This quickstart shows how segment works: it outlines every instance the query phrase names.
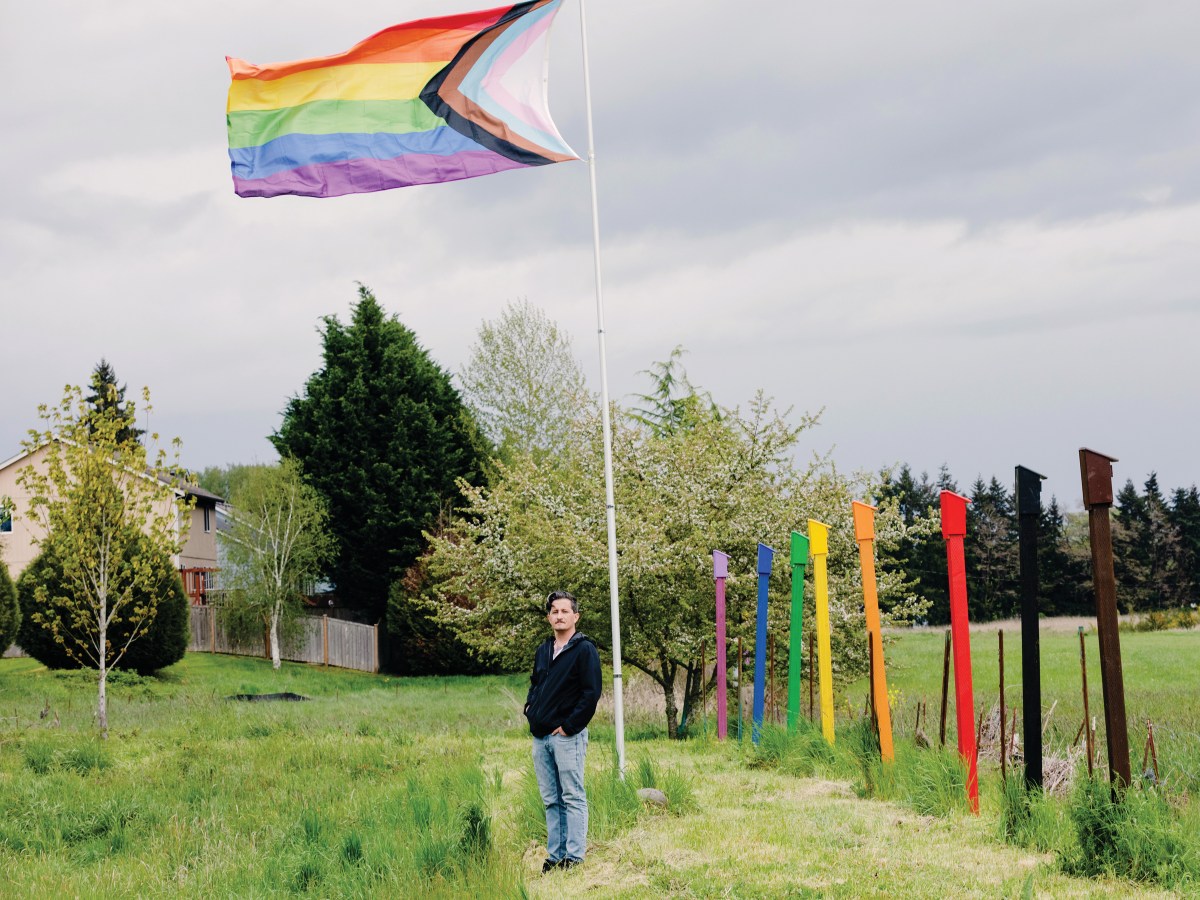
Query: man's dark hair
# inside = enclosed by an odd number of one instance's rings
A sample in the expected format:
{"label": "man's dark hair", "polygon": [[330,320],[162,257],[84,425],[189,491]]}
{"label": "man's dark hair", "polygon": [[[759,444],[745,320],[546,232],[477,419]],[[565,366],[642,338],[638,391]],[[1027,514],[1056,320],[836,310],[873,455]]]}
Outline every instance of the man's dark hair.
{"label": "man's dark hair", "polygon": [[561,590],[557,590],[550,593],[546,602],[546,611],[549,615],[555,601],[564,599],[570,601],[572,612],[578,613],[578,603],[575,597],[571,593]]}

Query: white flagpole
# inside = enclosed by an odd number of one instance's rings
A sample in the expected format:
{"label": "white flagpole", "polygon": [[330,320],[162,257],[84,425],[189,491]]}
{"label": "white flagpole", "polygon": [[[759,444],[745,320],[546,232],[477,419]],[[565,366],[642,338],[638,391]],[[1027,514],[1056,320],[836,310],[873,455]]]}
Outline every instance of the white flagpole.
{"label": "white flagpole", "polygon": [[614,720],[617,759],[620,776],[624,778],[625,760],[621,650],[614,486],[612,455],[612,439],[606,359],[597,188],[585,7],[584,0],[579,0],[585,101],[587,122],[587,159],[590,177],[594,254],[597,320],[601,386],[603,449],[606,506],[612,645]]}

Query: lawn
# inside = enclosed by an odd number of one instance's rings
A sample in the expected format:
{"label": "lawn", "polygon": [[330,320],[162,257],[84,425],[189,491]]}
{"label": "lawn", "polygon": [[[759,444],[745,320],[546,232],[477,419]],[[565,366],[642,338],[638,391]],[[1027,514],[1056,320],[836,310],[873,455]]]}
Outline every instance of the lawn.
{"label": "lawn", "polygon": [[[633,716],[628,747],[631,783],[654,778],[678,803],[666,814],[630,805],[628,788],[611,778],[612,721],[602,712],[593,726],[587,774],[594,804],[589,862],[578,870],[542,877],[538,811],[531,789],[528,739],[519,713],[525,677],[398,679],[288,663],[276,673],[265,660],[191,654],[155,679],[117,674],[110,684],[111,739],[103,745],[93,738],[94,686],[83,673],[51,673],[29,659],[0,660],[0,872],[7,896],[281,896],[564,897],[979,896],[1173,896],[1120,881],[1071,878],[1058,871],[1053,855],[1004,845],[998,840],[996,792],[985,786],[985,815],[921,815],[897,803],[860,799],[852,782],[833,767],[811,778],[751,765],[749,746],[704,739],[670,741],[653,736],[661,724]],[[893,687],[909,698],[927,690],[935,707],[941,653],[939,635],[910,635],[891,647]],[[1147,665],[1168,647],[1195,660],[1197,641],[1169,643],[1173,635],[1136,635],[1128,639],[1130,700],[1156,691],[1132,684],[1144,640]],[[1185,660],[1177,676],[1161,678],[1179,710],[1197,706]],[[224,699],[233,694],[285,691],[312,698],[300,703],[244,703]],[[979,638],[976,686],[982,699],[989,683]],[[1169,726],[1172,700],[1147,706]],[[634,697],[646,689],[633,674],[627,690]],[[1063,732],[1075,714],[1063,709]]]}

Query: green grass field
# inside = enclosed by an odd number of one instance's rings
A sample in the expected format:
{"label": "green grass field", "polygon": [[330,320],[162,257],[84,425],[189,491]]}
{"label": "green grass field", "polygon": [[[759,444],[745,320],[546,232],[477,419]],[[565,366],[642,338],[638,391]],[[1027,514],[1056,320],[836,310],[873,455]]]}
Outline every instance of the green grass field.
{"label": "green grass field", "polygon": [[[1194,796],[1200,795],[1200,632],[1121,633],[1122,657],[1132,771],[1140,772],[1149,721],[1153,722],[1161,777]],[[896,734],[913,737],[918,701],[925,700],[929,718],[928,735],[937,740],[944,644],[943,632],[919,631],[901,634],[887,652],[888,687],[893,699]],[[1043,718],[1053,709],[1045,736],[1046,753],[1061,752],[1074,741],[1083,718],[1083,707],[1079,639],[1076,633],[1043,629],[1040,638],[1041,649]],[[973,685],[977,713],[1000,704],[997,630],[982,628],[971,633]],[[1010,718],[1015,707],[1019,732],[1025,731],[1021,719],[1022,690],[1021,639],[1019,629],[1005,630],[1005,699]],[[1101,674],[1096,634],[1085,634],[1089,712],[1095,718],[1100,759],[1106,759]],[[952,665],[946,741],[953,746],[956,739]],[[866,678],[846,689],[860,713],[866,693]]]}
{"label": "green grass field", "polygon": [[[630,782],[654,779],[678,802],[668,813],[643,810],[611,775],[612,720],[602,713],[593,725],[588,777],[593,809],[590,859],[580,870],[541,877],[540,814],[530,780],[529,745],[520,711],[525,677],[399,679],[287,664],[277,673],[263,660],[192,654],[157,678],[116,675],[110,685],[111,739],[103,745],[93,738],[94,686],[85,673],[51,673],[28,659],[0,660],[0,875],[6,896],[462,897],[716,897],[1175,896],[1170,892],[1117,880],[1067,877],[1052,854],[1004,845],[999,838],[999,779],[985,778],[983,816],[920,814],[907,805],[861,798],[842,761],[813,767],[812,778],[754,764],[748,745],[715,743],[710,713],[708,740],[666,741],[659,720],[634,712],[629,730]],[[1125,635],[1131,715],[1150,714],[1165,731],[1195,726],[1200,634]],[[914,632],[888,649],[899,712],[924,692],[936,707],[942,637]],[[1071,673],[1070,635],[1046,645],[1047,706],[1060,693],[1061,732],[1073,731],[1079,663]],[[305,703],[248,704],[225,700],[230,694],[292,691],[313,698]],[[981,701],[994,681],[995,655],[988,675],[985,636],[976,634],[976,690]],[[1010,698],[1020,698],[1013,637]],[[861,709],[864,686],[855,685],[843,696]],[[648,686],[631,677],[629,695],[649,697]],[[1160,760],[1175,753],[1173,740],[1160,737]],[[1098,671],[1092,686],[1099,715]]]}

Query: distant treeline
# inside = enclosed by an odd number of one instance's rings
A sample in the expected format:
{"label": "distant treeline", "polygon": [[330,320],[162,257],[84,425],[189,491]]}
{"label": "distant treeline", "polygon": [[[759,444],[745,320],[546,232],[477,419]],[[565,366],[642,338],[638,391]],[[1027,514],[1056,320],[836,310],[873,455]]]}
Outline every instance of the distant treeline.
{"label": "distant treeline", "polygon": [[[1113,515],[1114,551],[1119,605],[1122,612],[1144,612],[1190,606],[1200,600],[1200,493],[1195,485],[1174,490],[1167,498],[1152,472],[1140,491],[1128,480],[1117,497]],[[993,477],[987,482],[979,478],[970,487],[966,549],[967,577],[971,620],[982,621],[1018,616],[1020,609],[1017,514],[1014,490]],[[1044,501],[1039,530],[1040,611],[1045,615],[1094,615],[1087,517],[1085,512],[1063,514],[1054,496]],[[927,615],[929,625],[949,622],[945,545],[938,528],[927,536],[909,539],[893,552],[881,551],[881,563],[899,565],[914,583],[914,591],[932,603]],[[943,488],[962,493],[945,465],[932,480],[926,472],[916,477],[907,464],[884,475],[880,498],[896,501],[907,524],[929,516],[938,519],[938,494]]]}

